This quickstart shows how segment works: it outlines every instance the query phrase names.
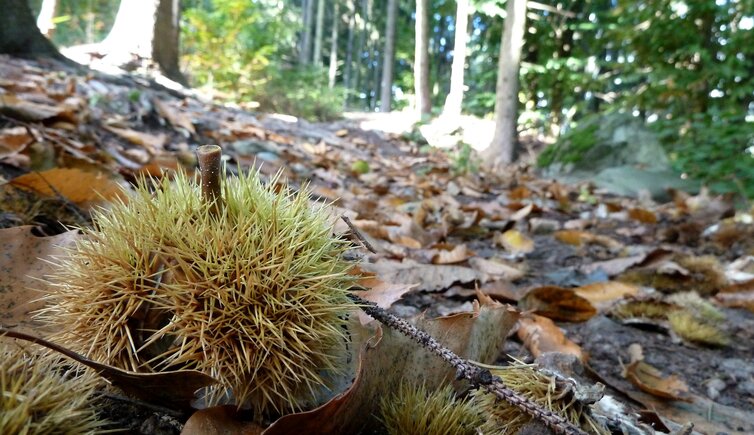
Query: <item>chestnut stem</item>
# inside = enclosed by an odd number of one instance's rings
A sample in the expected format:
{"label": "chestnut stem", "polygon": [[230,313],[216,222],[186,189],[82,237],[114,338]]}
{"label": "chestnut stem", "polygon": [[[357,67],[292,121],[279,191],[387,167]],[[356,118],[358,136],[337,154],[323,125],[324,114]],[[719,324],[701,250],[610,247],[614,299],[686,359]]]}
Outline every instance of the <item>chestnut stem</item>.
{"label": "chestnut stem", "polygon": [[201,177],[201,182],[202,196],[205,202],[211,204],[209,212],[218,217],[222,209],[221,176],[221,162],[222,150],[220,146],[216,145],[203,145],[198,147],[197,154]]}

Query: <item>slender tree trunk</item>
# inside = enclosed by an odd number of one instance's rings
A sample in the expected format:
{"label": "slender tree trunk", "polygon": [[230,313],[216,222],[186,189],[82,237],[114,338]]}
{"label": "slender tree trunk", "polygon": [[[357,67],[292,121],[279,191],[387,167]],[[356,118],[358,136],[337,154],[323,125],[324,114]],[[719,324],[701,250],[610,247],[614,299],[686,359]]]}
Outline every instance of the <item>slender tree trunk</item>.
{"label": "slender tree trunk", "polygon": [[56,58],[60,60],[66,60],[49,40],[42,35],[36,25],[34,18],[26,0],[0,0],[0,35],[0,53],[18,56],[46,56]]}
{"label": "slender tree trunk", "polygon": [[314,0],[304,0],[302,7],[304,10],[304,19],[302,33],[301,49],[299,53],[299,62],[303,65],[307,65],[311,63],[312,29],[312,25],[314,10]]}
{"label": "slender tree trunk", "polygon": [[325,0],[318,0],[317,9],[317,15],[315,33],[314,47],[313,62],[316,65],[321,65],[322,60],[321,58],[322,54],[322,50],[324,29],[324,24]]}
{"label": "slender tree trunk", "polygon": [[517,134],[517,122],[520,58],[523,45],[526,16],[526,0],[508,0],[499,58],[497,86],[496,91],[495,130],[492,142],[483,153],[487,161],[495,167],[510,163],[514,160],[515,143]]}
{"label": "slender tree trunk", "polygon": [[338,26],[341,18],[339,12],[339,2],[336,0],[334,4],[331,39],[328,78],[328,86],[332,89],[335,85],[337,74],[337,65],[338,59],[337,55],[338,45]]}
{"label": "slender tree trunk", "polygon": [[[363,54],[365,49],[366,41],[368,14],[368,0],[362,0],[361,5],[361,13],[359,21],[357,24],[360,24],[358,41],[355,53],[354,69],[352,79],[353,84],[351,88],[354,90],[357,95],[361,93],[362,81]],[[363,110],[362,106],[359,110]]]}
{"label": "slender tree trunk", "polygon": [[55,26],[53,22],[58,6],[58,0],[43,0],[37,19],[37,26],[42,34],[48,38],[51,36]]}
{"label": "slender tree trunk", "polygon": [[421,117],[431,114],[431,107],[429,77],[429,61],[428,44],[429,46],[428,0],[416,0],[415,44],[415,54],[414,71],[416,102],[416,110]]}
{"label": "slender tree trunk", "polygon": [[461,110],[464,91],[464,77],[466,53],[466,49],[468,34],[469,0],[457,0],[457,10],[455,28],[455,35],[453,53],[453,59],[451,69],[451,77],[450,90],[446,99],[443,111],[443,115],[450,121],[457,123],[460,121]]}
{"label": "slender tree trunk", "polygon": [[380,91],[380,112],[390,112],[391,108],[392,98],[393,68],[395,60],[395,39],[397,11],[397,0],[388,0],[387,11],[387,18],[385,34],[385,42],[382,73]]}
{"label": "slender tree trunk", "polygon": [[352,84],[353,66],[353,50],[355,31],[355,0],[348,0],[349,20],[348,34],[347,38],[346,57],[343,81],[348,93],[346,100],[346,105],[348,104],[353,88]]}
{"label": "slender tree trunk", "polygon": [[180,0],[160,0],[157,11],[154,28],[154,38],[152,42],[152,58],[157,64],[164,75],[169,78],[185,85],[187,82],[179,67],[180,37],[180,19],[181,15]]}

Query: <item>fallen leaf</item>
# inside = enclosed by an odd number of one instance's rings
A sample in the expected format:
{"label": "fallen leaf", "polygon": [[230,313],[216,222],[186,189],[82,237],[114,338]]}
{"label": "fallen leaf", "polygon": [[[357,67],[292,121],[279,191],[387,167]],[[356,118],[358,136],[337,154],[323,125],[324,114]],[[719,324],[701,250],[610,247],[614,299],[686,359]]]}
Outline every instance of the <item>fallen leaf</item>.
{"label": "fallen leaf", "polygon": [[613,301],[629,296],[636,295],[639,290],[636,286],[616,281],[608,281],[589,284],[573,289],[576,294],[589,301],[595,307],[599,309],[604,308]]}
{"label": "fallen leaf", "polygon": [[0,113],[25,121],[40,121],[60,116],[67,114],[69,119],[73,117],[64,107],[46,105],[23,100],[12,94],[0,94]]}
{"label": "fallen leaf", "polygon": [[511,229],[495,237],[494,242],[513,254],[526,254],[532,252],[534,249],[534,241],[517,230]]}
{"label": "fallen leaf", "polygon": [[435,245],[433,250],[435,253],[432,257],[432,264],[448,264],[461,263],[475,254],[467,248],[466,245],[461,244],[456,246],[440,245],[441,246]]}
{"label": "fallen leaf", "polygon": [[33,191],[46,196],[55,196],[60,195],[74,203],[85,208],[102,202],[125,197],[124,191],[118,183],[107,175],[101,172],[87,171],[75,168],[55,168],[46,171],[29,173],[12,179],[9,183],[16,187]]}
{"label": "fallen leaf", "polygon": [[118,136],[134,144],[142,146],[152,155],[163,149],[167,141],[167,136],[162,133],[158,135],[154,135],[147,133],[140,132],[130,129],[118,128],[109,126],[105,126],[105,129]]}
{"label": "fallen leaf", "polygon": [[628,210],[628,216],[632,219],[644,223],[651,224],[655,224],[658,220],[656,214],[648,210],[640,208],[632,208]]}
{"label": "fallen leaf", "polygon": [[561,230],[554,233],[555,238],[563,243],[564,243],[576,246],[581,246],[587,244],[597,244],[612,250],[619,250],[623,248],[623,245],[619,242],[607,236],[592,234],[588,232],[579,230]]}
{"label": "fallen leaf", "polygon": [[43,279],[54,270],[54,258],[65,255],[67,247],[71,247],[80,236],[76,230],[49,237],[37,237],[32,234],[33,226],[22,226],[0,230],[0,263],[0,323],[4,325],[21,326],[24,331],[39,331],[39,325],[31,320],[31,313],[43,307],[45,303],[38,300],[47,293],[48,285]]}
{"label": "fallen leaf", "polygon": [[554,320],[572,322],[582,322],[587,320],[595,315],[597,311],[588,300],[580,296],[572,289],[554,286],[543,286],[530,290],[519,302],[519,306],[522,310],[533,311],[540,315]]}
{"label": "fallen leaf", "polygon": [[561,329],[557,327],[553,321],[545,317],[534,314],[529,314],[520,318],[517,331],[517,335],[522,342],[535,358],[547,352],[557,352],[575,355],[583,362],[587,360],[579,346],[567,338]]}
{"label": "fallen leaf", "polygon": [[498,279],[502,279],[512,281],[518,280],[524,276],[524,272],[514,267],[499,261],[492,259],[486,259],[479,257],[473,257],[468,260],[470,266],[481,273],[493,276]]}
{"label": "fallen leaf", "polygon": [[184,113],[164,102],[156,98],[154,98],[153,103],[159,115],[166,119],[173,127],[183,129],[192,134],[196,134],[195,128],[190,118]]}
{"label": "fallen leaf", "polygon": [[632,361],[625,368],[624,376],[634,385],[640,389],[655,396],[673,400],[691,401],[688,395],[689,389],[685,382],[675,375],[665,376],[656,368],[643,361],[643,356],[636,351],[630,352],[632,355]]}
{"label": "fallen leaf", "polygon": [[433,292],[447,289],[455,283],[485,282],[490,278],[487,274],[467,267],[452,265],[431,265],[421,264],[408,259],[401,262],[386,260],[381,260],[375,263],[368,263],[361,265],[364,270],[375,272],[384,281],[393,283],[410,284],[417,284],[416,290]]}
{"label": "fallen leaf", "polygon": [[27,146],[35,140],[24,127],[15,127],[13,128],[8,128],[0,130],[0,159],[2,159],[16,154],[22,151]]}
{"label": "fallen leaf", "polygon": [[[401,298],[405,294],[414,289],[418,285],[414,284],[399,284],[387,283],[378,279],[371,278],[368,282],[369,290],[363,291],[353,291],[354,294],[364,299],[375,303],[380,307],[384,309],[390,308],[392,304]],[[358,314],[362,325],[368,324],[372,319],[360,310]],[[360,281],[360,284],[364,285],[365,281]]]}

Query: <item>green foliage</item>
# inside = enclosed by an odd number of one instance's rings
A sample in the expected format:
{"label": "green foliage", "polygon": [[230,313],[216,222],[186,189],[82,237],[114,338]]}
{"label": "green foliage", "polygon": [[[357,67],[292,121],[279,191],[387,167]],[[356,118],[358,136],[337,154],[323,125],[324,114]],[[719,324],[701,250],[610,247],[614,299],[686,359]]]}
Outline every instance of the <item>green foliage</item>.
{"label": "green foliage", "polygon": [[343,104],[343,91],[338,89],[328,89],[326,73],[320,69],[297,69],[289,65],[294,51],[299,18],[294,8],[286,7],[282,1],[262,0],[251,2],[244,0],[213,0],[198,4],[186,10],[184,14],[185,22],[183,27],[184,63],[192,75],[192,81],[196,84],[221,91],[225,99],[237,102],[257,102],[261,110],[280,112],[317,120],[331,119],[338,116]]}
{"label": "green foliage", "polygon": [[545,167],[555,162],[570,163],[575,163],[579,162],[585,153],[597,144],[598,139],[597,134],[600,124],[601,117],[593,115],[584,119],[581,123],[577,124],[573,129],[560,137],[558,143],[549,146],[539,155],[537,163],[539,167]]}
{"label": "green foliage", "polygon": [[473,148],[467,143],[464,142],[459,144],[456,151],[451,155],[451,167],[454,174],[458,175],[473,174],[478,172],[480,167],[479,159],[475,156]]}
{"label": "green foliage", "polygon": [[731,193],[740,194],[749,198],[754,198],[754,123],[746,121],[743,116],[732,111],[726,112],[711,110],[706,113],[695,114],[686,119],[674,119],[659,121],[655,126],[670,151],[670,157],[675,168],[693,178],[708,184],[712,191],[719,193]]}

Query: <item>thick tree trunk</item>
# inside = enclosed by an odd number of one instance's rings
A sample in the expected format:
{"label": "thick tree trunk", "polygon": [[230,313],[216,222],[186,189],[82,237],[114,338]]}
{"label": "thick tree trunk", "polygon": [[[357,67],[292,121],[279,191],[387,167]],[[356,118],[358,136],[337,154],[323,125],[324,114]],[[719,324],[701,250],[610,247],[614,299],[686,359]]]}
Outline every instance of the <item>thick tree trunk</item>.
{"label": "thick tree trunk", "polygon": [[103,49],[107,54],[111,63],[116,64],[124,64],[133,60],[133,56],[149,59],[152,55],[152,44],[158,7],[160,0],[121,0],[113,26],[108,35],[101,43]]}
{"label": "thick tree trunk", "polygon": [[317,8],[317,12],[314,44],[313,63],[316,65],[321,65],[322,59],[321,60],[322,52],[323,38],[324,28],[324,24],[325,0],[318,0]]}
{"label": "thick tree trunk", "polygon": [[52,34],[55,27],[53,20],[55,16],[58,5],[58,0],[43,0],[37,19],[37,26],[43,35],[49,38]]}
{"label": "thick tree trunk", "polygon": [[180,17],[181,13],[180,4],[180,0],[160,0],[156,15],[156,19],[154,29],[154,36],[152,46],[152,57],[166,77],[185,85],[187,82],[180,70],[179,66],[180,38]]}
{"label": "thick tree trunk", "polygon": [[299,54],[299,63],[303,65],[311,64],[312,27],[312,25],[314,10],[314,0],[304,0],[302,7],[304,10],[304,19],[302,33],[301,48]]}
{"label": "thick tree trunk", "polygon": [[518,97],[520,60],[523,45],[526,16],[526,0],[508,0],[499,58],[497,86],[496,90],[495,131],[493,139],[489,146],[483,153],[485,160],[495,167],[513,162],[517,132]]}
{"label": "thick tree trunk", "polygon": [[415,46],[415,53],[414,72],[415,86],[416,108],[419,116],[423,117],[431,114],[431,107],[429,77],[429,58],[428,47],[429,43],[428,0],[416,0]]}
{"label": "thick tree trunk", "polygon": [[338,58],[337,54],[338,48],[338,27],[341,17],[340,18],[339,2],[335,1],[334,5],[332,26],[330,54],[329,62],[328,81],[329,88],[334,88],[337,75],[337,66]]}
{"label": "thick tree trunk", "polygon": [[387,11],[387,18],[385,34],[385,42],[382,73],[380,89],[380,112],[390,112],[391,108],[392,98],[393,68],[395,60],[395,39],[397,11],[397,0],[388,0]]}
{"label": "thick tree trunk", "polygon": [[453,59],[451,69],[451,79],[450,90],[446,99],[442,115],[455,124],[455,128],[460,121],[461,110],[464,91],[464,76],[466,53],[466,48],[468,36],[468,28],[469,0],[457,0],[457,10],[455,28],[455,35],[453,53]]}
{"label": "thick tree trunk", "polygon": [[33,16],[26,0],[0,0],[0,37],[0,53],[18,56],[46,56],[56,58],[60,60],[65,59],[50,41],[42,35],[37,27]]}

